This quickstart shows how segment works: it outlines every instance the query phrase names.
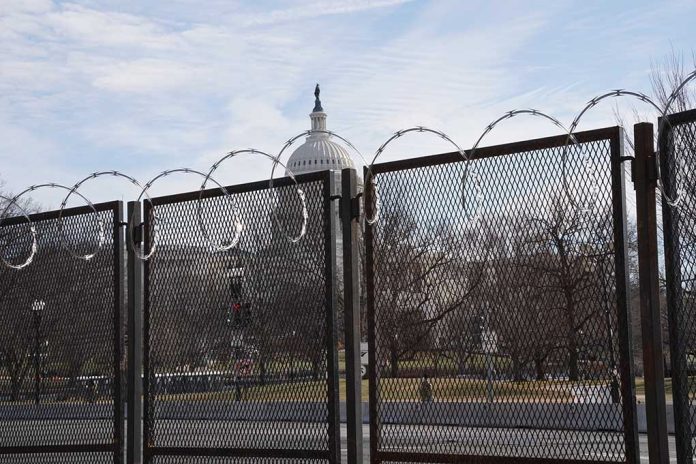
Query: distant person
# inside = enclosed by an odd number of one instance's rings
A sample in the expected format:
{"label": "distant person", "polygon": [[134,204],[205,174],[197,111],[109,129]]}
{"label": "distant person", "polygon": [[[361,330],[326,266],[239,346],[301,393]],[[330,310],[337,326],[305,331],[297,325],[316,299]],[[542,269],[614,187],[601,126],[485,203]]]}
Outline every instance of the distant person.
{"label": "distant person", "polygon": [[91,404],[96,402],[97,392],[97,384],[95,380],[91,378],[88,382],[88,400]]}
{"label": "distant person", "polygon": [[241,388],[239,376],[235,375],[234,384],[235,382],[235,400],[236,402],[240,402],[242,398]]}
{"label": "distant person", "polygon": [[432,387],[430,382],[426,373],[424,373],[420,383],[419,391],[421,402],[425,403],[427,402],[431,402],[433,398]]}

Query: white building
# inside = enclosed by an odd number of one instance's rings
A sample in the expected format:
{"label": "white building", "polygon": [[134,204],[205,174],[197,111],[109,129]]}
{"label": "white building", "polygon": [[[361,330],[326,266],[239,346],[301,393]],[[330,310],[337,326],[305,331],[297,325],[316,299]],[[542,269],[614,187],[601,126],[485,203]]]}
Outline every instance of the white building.
{"label": "white building", "polygon": [[318,83],[315,89],[315,106],[310,114],[311,124],[311,132],[303,144],[296,149],[290,157],[286,166],[295,175],[324,170],[339,170],[355,167],[346,149],[341,144],[334,142],[331,136],[327,133],[326,122],[327,115],[323,110],[319,96],[320,91]]}

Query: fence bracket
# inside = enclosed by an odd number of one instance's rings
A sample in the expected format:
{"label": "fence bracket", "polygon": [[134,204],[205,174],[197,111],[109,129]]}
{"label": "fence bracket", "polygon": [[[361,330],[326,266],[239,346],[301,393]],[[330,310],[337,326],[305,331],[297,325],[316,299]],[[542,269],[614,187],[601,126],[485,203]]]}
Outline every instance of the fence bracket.
{"label": "fence bracket", "polygon": [[364,195],[360,191],[355,197],[351,199],[350,210],[350,215],[351,219],[358,219],[360,216],[360,198]]}

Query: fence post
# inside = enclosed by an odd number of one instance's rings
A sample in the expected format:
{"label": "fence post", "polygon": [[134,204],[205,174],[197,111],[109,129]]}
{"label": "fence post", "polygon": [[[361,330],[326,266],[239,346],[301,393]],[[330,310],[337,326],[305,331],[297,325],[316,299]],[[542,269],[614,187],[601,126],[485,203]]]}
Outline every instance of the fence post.
{"label": "fence post", "polygon": [[635,155],[634,166],[634,186],[636,195],[641,324],[647,423],[649,458],[650,464],[667,464],[669,460],[668,440],[666,418],[666,406],[659,293],[659,279],[656,201],[656,187],[657,175],[655,155],[653,147],[653,125],[649,123],[639,123],[634,126]]}
{"label": "fence post", "polygon": [[[132,228],[128,226],[126,230],[126,239],[128,251],[128,322],[127,326],[128,342],[127,410],[127,464],[142,464],[143,460],[142,447],[142,356],[143,276],[143,262],[135,256],[133,241],[136,247],[141,247],[141,202],[129,202],[127,222],[136,221]],[[131,241],[130,234],[131,230],[135,231],[136,239]]]}
{"label": "fence post", "polygon": [[114,248],[114,262],[116,270],[114,274],[114,288],[116,301],[114,319],[115,323],[114,330],[114,389],[113,393],[114,403],[114,427],[115,443],[119,450],[115,454],[114,464],[122,464],[124,460],[124,408],[126,404],[123,389],[124,385],[123,356],[123,324],[126,311],[126,287],[127,271],[124,253],[126,249],[125,234],[124,212],[123,203],[118,201],[115,210],[113,238]]}
{"label": "fence post", "polygon": [[[688,369],[687,328],[683,325],[689,321],[683,303],[682,272],[681,219],[678,209],[671,207],[663,197],[662,206],[666,287],[666,301],[669,325],[670,360],[677,463],[693,463],[692,422],[689,394],[690,386]],[[677,191],[677,175],[675,147],[672,142],[675,119],[671,114],[658,142],[661,155],[659,160],[663,187],[669,196],[674,197]],[[661,117],[658,123],[662,123]]]}
{"label": "fence post", "polygon": [[336,314],[337,313],[338,279],[337,248],[338,210],[339,206],[333,201],[338,193],[339,174],[332,171],[326,171],[327,175],[324,185],[325,216],[325,247],[326,265],[325,269],[326,283],[326,300],[328,305],[326,313],[326,327],[328,332],[326,337],[327,365],[328,376],[327,381],[328,393],[327,397],[329,448],[329,464],[340,464],[341,460],[340,425],[340,409],[338,367]]}
{"label": "fence post", "polygon": [[358,243],[359,220],[360,216],[359,199],[357,195],[357,178],[355,169],[343,169],[342,174],[342,184],[341,207],[343,259],[344,293],[345,360],[346,372],[346,409],[347,431],[347,463],[352,464],[359,464],[363,463],[362,416],[361,370],[360,289],[360,257]]}

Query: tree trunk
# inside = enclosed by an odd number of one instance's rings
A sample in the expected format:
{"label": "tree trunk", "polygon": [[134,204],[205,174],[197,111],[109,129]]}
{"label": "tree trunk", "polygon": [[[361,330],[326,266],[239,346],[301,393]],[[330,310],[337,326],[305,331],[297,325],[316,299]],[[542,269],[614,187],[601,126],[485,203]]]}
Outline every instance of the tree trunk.
{"label": "tree trunk", "polygon": [[566,287],[564,294],[566,302],[566,321],[568,358],[569,380],[578,382],[579,378],[578,357],[577,336],[575,328],[574,305],[572,291]]}
{"label": "tree trunk", "polygon": [[318,381],[320,377],[320,361],[316,359],[315,358],[312,362],[313,380]]}
{"label": "tree trunk", "polygon": [[468,358],[468,354],[461,354],[457,356],[458,373],[461,375],[465,375],[466,373],[467,362]]}
{"label": "tree trunk", "polygon": [[266,362],[261,360],[260,365],[260,376],[259,380],[261,385],[266,385]]}
{"label": "tree trunk", "polygon": [[539,381],[544,381],[546,378],[544,366],[544,360],[541,358],[535,358],[534,362],[535,366],[536,380]]}
{"label": "tree trunk", "polygon": [[522,370],[523,366],[519,357],[519,355],[514,355],[511,357],[513,372],[513,378],[514,382],[521,382],[525,379],[522,374]]}
{"label": "tree trunk", "polygon": [[568,352],[569,374],[569,380],[574,381],[579,381],[578,354],[576,335],[575,330],[571,328],[568,332]]}
{"label": "tree trunk", "polygon": [[398,375],[399,366],[398,365],[399,361],[398,350],[394,348],[393,347],[390,351],[391,369],[391,377],[395,379]]}
{"label": "tree trunk", "polygon": [[15,378],[11,378],[10,380],[11,386],[11,401],[19,401],[20,399],[21,382],[20,380]]}

